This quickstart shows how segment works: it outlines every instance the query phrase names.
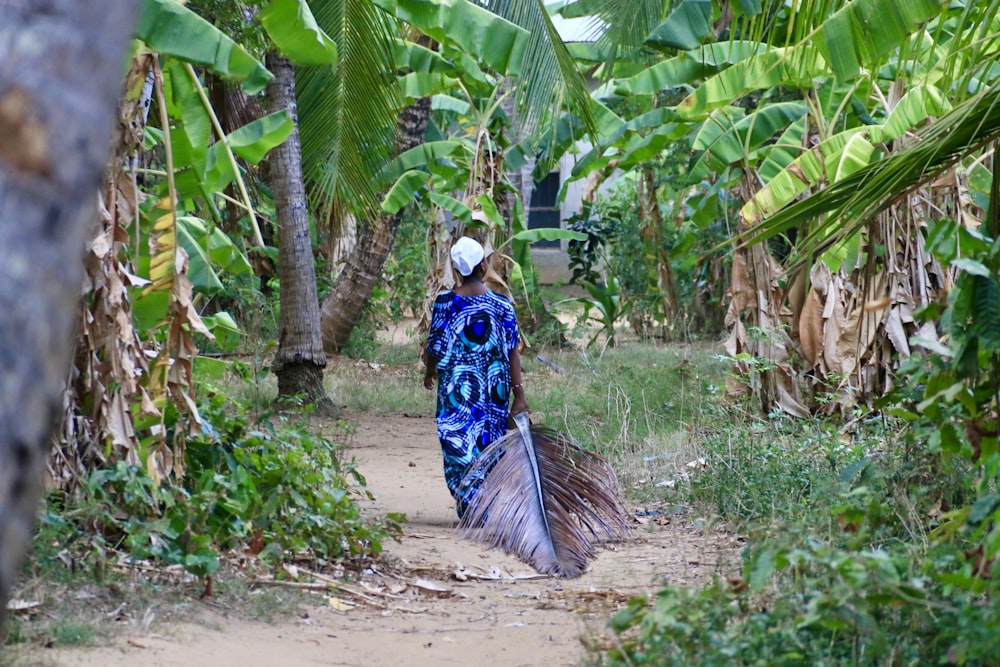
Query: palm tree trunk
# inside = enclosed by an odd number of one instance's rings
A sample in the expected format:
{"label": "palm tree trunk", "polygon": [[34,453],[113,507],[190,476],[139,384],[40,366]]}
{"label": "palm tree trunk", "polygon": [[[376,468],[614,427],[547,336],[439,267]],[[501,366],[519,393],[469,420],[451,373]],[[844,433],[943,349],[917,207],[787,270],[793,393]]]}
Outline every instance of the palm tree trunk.
{"label": "palm tree trunk", "polygon": [[322,343],[315,273],[307,207],[302,175],[300,139],[298,134],[294,68],[287,58],[275,52],[267,54],[267,67],[275,76],[266,89],[270,112],[288,109],[297,127],[284,143],[274,149],[269,156],[278,230],[280,291],[279,340],[278,350],[272,363],[272,371],[277,375],[279,397],[302,395],[327,411],[333,407],[323,388],[323,370],[327,363]]}
{"label": "palm tree trunk", "polygon": [[51,0],[45,3],[17,0],[0,4],[0,266],[0,354],[4,369],[0,377],[0,622],[4,616],[9,589],[31,539],[33,522],[42,487],[46,455],[61,406],[61,397],[70,364],[73,320],[81,285],[83,236],[96,214],[94,201],[105,164],[126,41],[133,23],[133,5],[124,2],[110,12],[97,0]]}
{"label": "palm tree trunk", "polygon": [[[323,346],[329,353],[337,353],[344,347],[369,300],[374,286],[381,275],[385,262],[392,250],[398,228],[403,218],[405,208],[393,215],[381,215],[361,227],[356,244],[344,267],[321,306],[321,314]],[[398,130],[394,155],[398,155],[422,143],[430,114],[430,98],[422,98],[402,110],[397,120]]]}

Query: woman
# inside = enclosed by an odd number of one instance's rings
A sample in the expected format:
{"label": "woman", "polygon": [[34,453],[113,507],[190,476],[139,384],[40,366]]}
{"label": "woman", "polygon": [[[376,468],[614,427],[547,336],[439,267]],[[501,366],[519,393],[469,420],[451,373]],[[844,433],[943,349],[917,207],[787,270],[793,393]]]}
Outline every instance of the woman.
{"label": "woman", "polygon": [[485,252],[479,242],[463,236],[451,248],[451,260],[463,280],[454,290],[440,293],[434,305],[426,353],[424,387],[432,390],[435,377],[438,381],[436,419],[444,460],[445,481],[457,504],[456,508],[460,518],[476,492],[476,487],[459,488],[463,475],[485,446],[505,433],[510,415],[528,410],[523,388],[518,346],[520,338],[514,309],[507,298],[488,289],[483,282],[486,271]]}

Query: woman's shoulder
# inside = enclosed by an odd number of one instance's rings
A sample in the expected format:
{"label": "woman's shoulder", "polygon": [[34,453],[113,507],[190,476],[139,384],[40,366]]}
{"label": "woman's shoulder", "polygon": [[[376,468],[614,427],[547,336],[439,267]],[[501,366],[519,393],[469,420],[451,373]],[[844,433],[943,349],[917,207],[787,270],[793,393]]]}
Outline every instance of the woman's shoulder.
{"label": "woman's shoulder", "polygon": [[455,294],[452,290],[445,290],[440,292],[439,292],[436,298],[435,303],[441,303],[443,304],[450,303],[453,298]]}
{"label": "woman's shoulder", "polygon": [[512,302],[508,296],[500,292],[495,291],[491,289],[487,293],[491,298],[504,304],[511,305]]}

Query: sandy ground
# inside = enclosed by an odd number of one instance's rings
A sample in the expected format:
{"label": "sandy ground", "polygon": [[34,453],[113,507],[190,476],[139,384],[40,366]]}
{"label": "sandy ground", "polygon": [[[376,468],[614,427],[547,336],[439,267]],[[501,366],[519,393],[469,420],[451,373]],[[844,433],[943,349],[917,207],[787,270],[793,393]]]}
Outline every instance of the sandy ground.
{"label": "sandy ground", "polygon": [[726,533],[703,534],[682,516],[653,514],[636,519],[635,540],[602,551],[584,576],[571,580],[540,577],[515,558],[456,537],[454,510],[445,486],[433,417],[367,417],[359,424],[350,448],[376,497],[372,510],[403,512],[409,516],[402,541],[385,545],[393,562],[352,584],[351,593],[334,594],[326,605],[303,608],[298,617],[272,624],[247,620],[202,603],[195,622],[129,628],[105,648],[39,649],[17,661],[17,665],[164,666],[348,665],[353,666],[556,666],[580,664],[586,655],[585,642],[603,640],[607,618],[631,596],[658,590],[663,584],[696,585],[717,572],[729,572],[740,545]]}

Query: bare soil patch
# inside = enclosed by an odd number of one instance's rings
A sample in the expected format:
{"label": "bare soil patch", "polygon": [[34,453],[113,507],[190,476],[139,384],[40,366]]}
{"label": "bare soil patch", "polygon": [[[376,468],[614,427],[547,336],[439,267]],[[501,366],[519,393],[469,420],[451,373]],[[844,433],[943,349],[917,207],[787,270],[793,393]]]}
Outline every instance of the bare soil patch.
{"label": "bare soil patch", "polygon": [[70,649],[34,649],[18,658],[18,665],[184,666],[201,665],[245,667],[249,665],[449,666],[489,664],[493,667],[578,665],[586,657],[585,642],[601,642],[608,617],[632,596],[657,590],[665,584],[695,586],[716,573],[731,572],[740,546],[736,538],[718,529],[705,534],[683,515],[648,513],[637,518],[634,541],[604,549],[581,578],[569,580],[540,577],[518,559],[456,537],[454,508],[445,486],[433,417],[355,415],[347,417],[358,425],[349,447],[376,498],[369,504],[374,512],[404,512],[408,518],[402,542],[386,544],[387,562],[317,606],[301,608],[298,617],[271,624],[249,620],[211,603],[196,603],[195,620],[177,624],[125,622],[110,646]]}

